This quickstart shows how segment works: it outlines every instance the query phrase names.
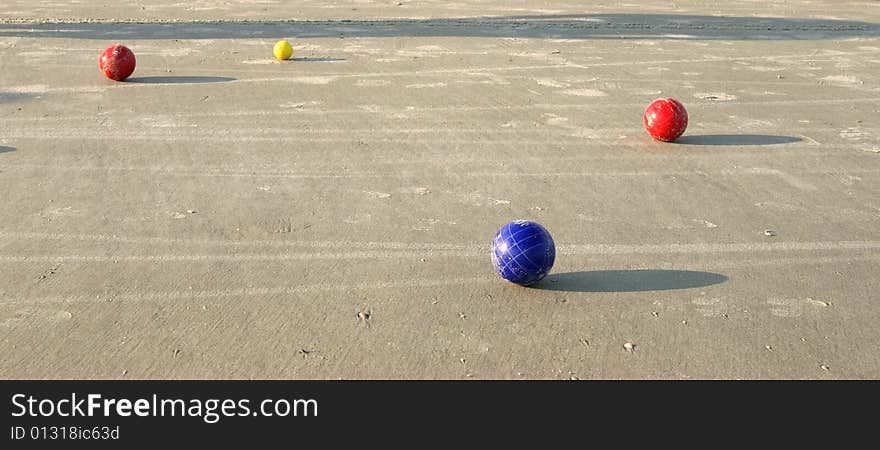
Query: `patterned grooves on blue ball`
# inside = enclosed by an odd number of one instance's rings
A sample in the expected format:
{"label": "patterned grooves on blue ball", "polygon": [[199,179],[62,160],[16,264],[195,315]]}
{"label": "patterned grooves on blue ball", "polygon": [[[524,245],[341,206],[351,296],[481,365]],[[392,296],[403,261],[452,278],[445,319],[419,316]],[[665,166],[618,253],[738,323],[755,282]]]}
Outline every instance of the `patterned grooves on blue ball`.
{"label": "patterned grooves on blue ball", "polygon": [[[500,230],[496,238],[492,255],[493,265],[504,278],[516,283],[526,285],[534,283],[543,278],[552,264],[552,259],[555,259],[555,249],[549,234],[537,224],[525,222],[518,223],[514,222],[506,225]],[[498,252],[499,244],[507,243],[507,251],[502,254]],[[510,229],[514,226],[518,228],[515,232]],[[534,262],[539,260],[542,264]]]}
{"label": "patterned grooves on blue ball", "polygon": [[[537,264],[529,257],[527,252],[543,244],[541,236],[537,236],[533,233],[518,241],[515,240],[514,236],[521,233],[523,231],[534,231],[532,230],[521,230],[509,236],[514,240],[514,247],[520,252],[512,258],[519,266],[527,271],[539,271],[541,267]],[[524,258],[531,266],[531,270],[529,268],[523,267],[523,263],[519,259]],[[524,251],[520,245],[520,244],[526,242],[529,241],[529,246]],[[540,242],[534,243],[535,239]]]}

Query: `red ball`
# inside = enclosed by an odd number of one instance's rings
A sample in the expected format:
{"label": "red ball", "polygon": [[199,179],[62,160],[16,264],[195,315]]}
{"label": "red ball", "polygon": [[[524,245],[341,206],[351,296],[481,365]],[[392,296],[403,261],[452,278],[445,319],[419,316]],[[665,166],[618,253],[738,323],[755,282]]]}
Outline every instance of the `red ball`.
{"label": "red ball", "polygon": [[129,77],[134,72],[136,64],[135,56],[131,50],[124,46],[118,44],[109,47],[102,52],[99,61],[99,65],[103,73],[109,78],[116,81],[122,81]]}
{"label": "red ball", "polygon": [[644,114],[644,121],[646,129],[653,138],[662,141],[670,142],[675,140],[681,136],[687,128],[688,120],[688,115],[684,106],[676,100],[671,98],[662,98],[653,101],[647,108]]}

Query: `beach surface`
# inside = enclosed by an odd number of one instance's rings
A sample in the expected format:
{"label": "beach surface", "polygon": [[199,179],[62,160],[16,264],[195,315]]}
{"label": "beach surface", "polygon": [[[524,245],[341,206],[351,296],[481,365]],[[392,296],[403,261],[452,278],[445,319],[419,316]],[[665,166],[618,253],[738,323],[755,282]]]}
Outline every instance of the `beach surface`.
{"label": "beach surface", "polygon": [[[878,379],[880,370],[880,2],[795,1],[677,2],[484,1],[144,1],[134,4],[4,0],[0,13],[0,378],[56,379]],[[551,232],[558,249],[550,276],[530,289],[507,283],[494,273],[488,252],[492,237],[502,225],[517,218],[540,222]],[[678,143],[654,142],[644,129],[642,114],[652,99],[675,97],[689,110],[689,127]],[[136,53],[138,69],[126,83],[107,80],[98,69],[98,55],[116,42]],[[293,43],[294,60],[276,61],[271,48],[281,38]]]}

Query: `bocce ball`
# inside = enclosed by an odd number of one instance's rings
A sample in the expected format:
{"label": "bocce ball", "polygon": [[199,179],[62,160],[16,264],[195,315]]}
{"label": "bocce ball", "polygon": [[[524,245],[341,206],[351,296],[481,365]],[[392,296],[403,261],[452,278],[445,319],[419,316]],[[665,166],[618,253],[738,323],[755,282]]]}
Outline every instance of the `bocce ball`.
{"label": "bocce ball", "polygon": [[653,101],[647,108],[644,114],[644,123],[647,130],[651,136],[660,141],[671,142],[675,140],[681,136],[687,128],[688,120],[688,115],[684,106],[676,100],[671,98],[662,98]]}
{"label": "bocce ball", "polygon": [[524,286],[531,285],[543,279],[549,272],[555,262],[555,244],[549,232],[540,224],[530,221],[518,220],[506,224],[496,233],[491,246],[491,258],[495,269],[501,277],[511,282]]}
{"label": "bocce ball", "polygon": [[102,52],[99,61],[99,66],[105,76],[116,81],[122,81],[129,77],[135,70],[136,62],[134,53],[128,48],[122,45],[117,44],[109,47]]}
{"label": "bocce ball", "polygon": [[274,45],[273,52],[275,57],[279,60],[287,60],[293,55],[293,50],[291,44],[285,40],[281,40]]}

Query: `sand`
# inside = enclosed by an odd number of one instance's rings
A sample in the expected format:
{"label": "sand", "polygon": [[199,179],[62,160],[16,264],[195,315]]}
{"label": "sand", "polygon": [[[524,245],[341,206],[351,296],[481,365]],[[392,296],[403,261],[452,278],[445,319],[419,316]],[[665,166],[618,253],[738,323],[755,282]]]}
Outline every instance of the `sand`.
{"label": "sand", "polygon": [[[0,378],[176,379],[592,379],[880,378],[878,278],[880,271],[880,4],[873,2],[671,2],[403,1],[194,2],[144,1],[136,5],[6,0],[0,11]],[[553,234],[559,252],[552,274],[535,288],[520,288],[495,276],[487,253],[494,231],[515,218],[539,221]],[[643,128],[642,111],[654,98],[677,97],[691,113],[687,132],[677,145],[652,141]],[[113,83],[98,72],[98,54],[112,43],[124,43],[138,55],[138,69],[127,83]],[[271,46],[282,37],[293,43],[295,61],[274,61]]]}

